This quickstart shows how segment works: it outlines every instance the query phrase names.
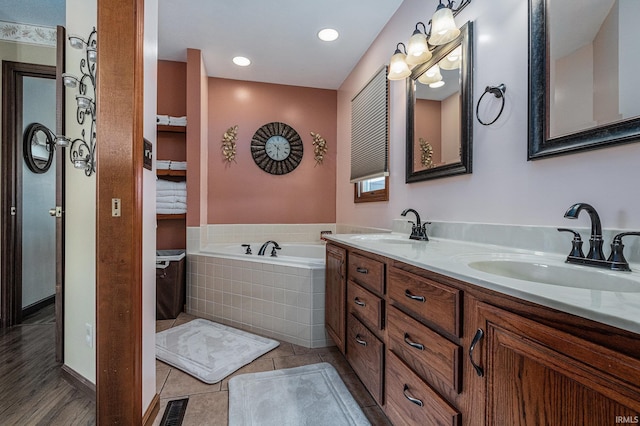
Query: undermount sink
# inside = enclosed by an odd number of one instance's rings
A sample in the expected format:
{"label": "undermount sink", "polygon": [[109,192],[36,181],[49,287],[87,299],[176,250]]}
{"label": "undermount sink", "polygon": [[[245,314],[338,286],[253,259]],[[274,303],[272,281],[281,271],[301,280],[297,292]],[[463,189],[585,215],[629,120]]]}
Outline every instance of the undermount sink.
{"label": "undermount sink", "polygon": [[390,234],[367,234],[355,235],[350,238],[356,241],[367,242],[376,242],[388,244],[414,244],[420,242],[418,241],[409,239],[409,237],[404,235],[398,234],[388,233]]}
{"label": "undermount sink", "polygon": [[469,267],[482,272],[514,279],[559,286],[594,290],[618,292],[640,292],[640,281],[637,276],[629,276],[623,273],[583,266],[579,266],[521,256],[506,257],[502,256],[486,256],[483,258],[473,258],[466,262]]}

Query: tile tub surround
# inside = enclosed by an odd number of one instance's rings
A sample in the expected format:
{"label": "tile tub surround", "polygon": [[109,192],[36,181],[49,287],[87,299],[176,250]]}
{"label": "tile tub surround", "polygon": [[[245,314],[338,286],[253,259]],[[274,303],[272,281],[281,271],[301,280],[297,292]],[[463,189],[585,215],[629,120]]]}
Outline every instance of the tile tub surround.
{"label": "tile tub surround", "polygon": [[324,329],[324,300],[325,276],[324,265],[316,268],[282,266],[280,265],[215,257],[210,255],[190,254],[187,258],[187,313],[258,334],[310,348],[323,347],[332,344]]}

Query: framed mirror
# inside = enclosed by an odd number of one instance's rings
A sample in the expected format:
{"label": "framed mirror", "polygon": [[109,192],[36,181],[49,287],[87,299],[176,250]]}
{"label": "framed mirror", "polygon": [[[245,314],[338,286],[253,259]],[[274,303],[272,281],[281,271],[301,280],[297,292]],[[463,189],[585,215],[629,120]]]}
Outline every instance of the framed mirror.
{"label": "framed mirror", "polygon": [[33,172],[39,174],[47,172],[51,166],[55,151],[55,140],[50,130],[45,126],[39,123],[32,123],[24,130],[23,145],[23,157],[28,168]]}
{"label": "framed mirror", "polygon": [[432,52],[433,56],[429,61],[414,68],[411,75],[407,80],[407,117],[406,182],[408,183],[468,173],[472,172],[472,144],[473,110],[472,100],[473,86],[473,22],[467,22],[461,29],[460,36],[448,44],[436,47]]}
{"label": "framed mirror", "polygon": [[[532,160],[640,140],[640,87],[637,83],[637,76],[640,71],[640,46],[637,41],[640,37],[640,29],[637,25],[640,14],[640,3],[636,0],[586,0],[579,2],[569,2],[562,0],[529,0],[529,130],[528,159]],[[578,16],[581,25],[573,24]]]}

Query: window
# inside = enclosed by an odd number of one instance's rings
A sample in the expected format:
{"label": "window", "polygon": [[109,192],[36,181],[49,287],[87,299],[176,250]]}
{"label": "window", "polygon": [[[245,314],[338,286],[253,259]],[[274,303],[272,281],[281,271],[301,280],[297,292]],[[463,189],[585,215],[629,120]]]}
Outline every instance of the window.
{"label": "window", "polygon": [[387,77],[387,67],[383,66],[372,78],[362,90],[352,99],[351,148],[351,181],[355,187],[354,202],[388,201],[388,152],[389,124],[388,107],[389,85]]}

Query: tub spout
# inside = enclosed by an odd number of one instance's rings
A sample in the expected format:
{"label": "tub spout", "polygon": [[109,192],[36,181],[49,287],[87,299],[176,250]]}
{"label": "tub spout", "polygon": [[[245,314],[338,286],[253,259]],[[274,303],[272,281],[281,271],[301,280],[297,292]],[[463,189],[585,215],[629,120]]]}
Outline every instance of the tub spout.
{"label": "tub spout", "polygon": [[281,248],[278,244],[277,242],[270,240],[263,244],[259,250],[258,255],[263,256],[264,256],[266,250],[269,245],[269,244],[273,244],[273,246],[271,254],[272,257],[277,257],[277,253],[276,250],[280,250]]}

